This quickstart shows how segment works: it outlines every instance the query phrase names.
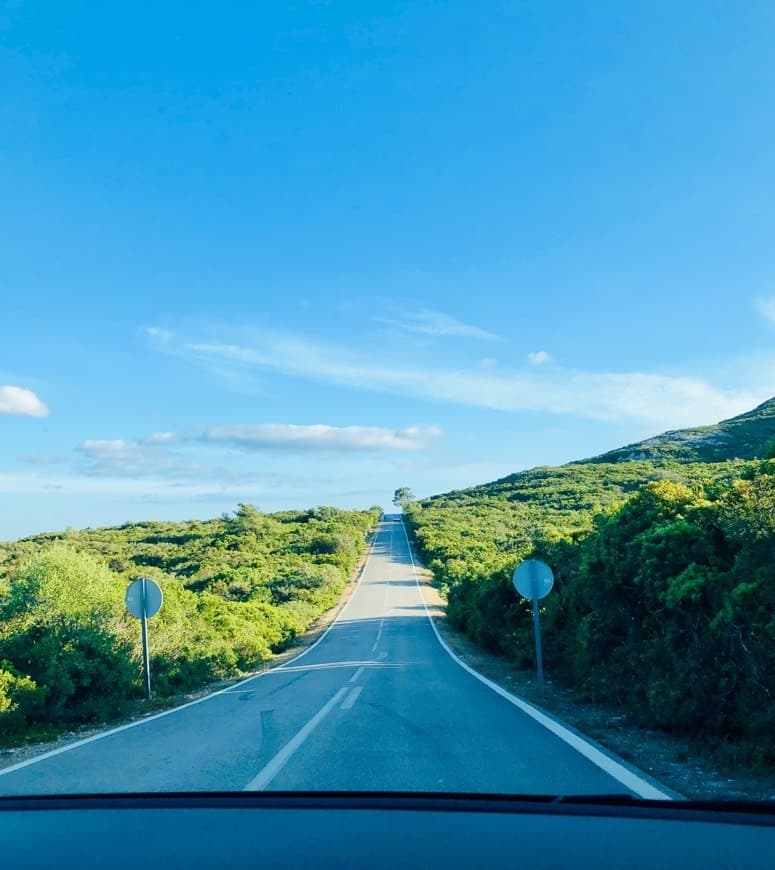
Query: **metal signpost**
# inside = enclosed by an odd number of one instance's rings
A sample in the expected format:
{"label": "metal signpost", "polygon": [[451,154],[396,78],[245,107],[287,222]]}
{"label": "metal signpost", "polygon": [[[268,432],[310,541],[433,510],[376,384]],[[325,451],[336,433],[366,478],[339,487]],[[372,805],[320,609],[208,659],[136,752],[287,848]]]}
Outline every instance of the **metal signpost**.
{"label": "metal signpost", "polygon": [[127,589],[125,597],[126,606],[131,615],[141,620],[142,651],[143,657],[143,678],[146,700],[151,700],[150,672],[148,642],[147,619],[155,615],[161,608],[163,601],[162,589],[151,578],[138,578],[131,583]]}
{"label": "metal signpost", "polygon": [[513,583],[518,593],[524,597],[532,600],[538,682],[539,688],[542,693],[544,686],[540,628],[538,601],[548,595],[554,584],[554,576],[549,564],[537,559],[528,559],[519,564],[513,573]]}

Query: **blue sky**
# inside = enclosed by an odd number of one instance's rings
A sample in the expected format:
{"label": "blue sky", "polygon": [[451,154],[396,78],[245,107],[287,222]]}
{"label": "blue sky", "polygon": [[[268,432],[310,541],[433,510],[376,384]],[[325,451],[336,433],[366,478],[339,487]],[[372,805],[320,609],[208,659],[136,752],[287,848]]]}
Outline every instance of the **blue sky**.
{"label": "blue sky", "polygon": [[672,427],[716,422],[775,394],[775,113],[775,10],[770,2],[530,3],[526,2],[350,2],[242,3],[0,2],[0,539],[50,529],[142,519],[217,515],[245,499],[267,510],[296,506],[388,504],[394,488],[409,484],[420,496],[478,483],[527,467],[585,457]]}

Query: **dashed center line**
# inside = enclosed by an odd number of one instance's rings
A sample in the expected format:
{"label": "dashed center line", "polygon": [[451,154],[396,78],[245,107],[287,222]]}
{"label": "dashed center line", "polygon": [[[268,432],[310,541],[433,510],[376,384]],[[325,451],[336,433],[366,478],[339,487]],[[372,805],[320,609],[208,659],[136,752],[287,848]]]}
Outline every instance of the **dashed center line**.
{"label": "dashed center line", "polygon": [[378,646],[380,640],[384,625],[384,617],[380,620],[380,624],[378,629],[378,633],[375,641],[371,648],[371,652],[375,652]]}
{"label": "dashed center line", "polygon": [[344,700],[341,705],[341,710],[348,710],[352,708],[363,689],[363,686],[356,686],[351,690],[349,695]]}
{"label": "dashed center line", "polygon": [[356,682],[361,675],[365,671],[365,667],[361,666],[352,676],[348,681],[348,682],[352,683]]}
{"label": "dashed center line", "polygon": [[291,757],[344,695],[347,690],[343,686],[297,733],[244,788],[245,791],[262,791],[282,769]]}

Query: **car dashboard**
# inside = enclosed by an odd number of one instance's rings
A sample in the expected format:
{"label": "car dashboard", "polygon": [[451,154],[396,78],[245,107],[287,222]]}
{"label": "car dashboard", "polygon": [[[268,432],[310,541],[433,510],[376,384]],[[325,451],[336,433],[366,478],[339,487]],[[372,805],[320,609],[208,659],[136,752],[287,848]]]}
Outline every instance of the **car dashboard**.
{"label": "car dashboard", "polygon": [[775,807],[770,804],[699,804],[683,801],[642,801],[614,796],[608,798],[346,793],[265,793],[257,794],[219,793],[57,796],[0,798],[0,836],[4,865],[10,868],[55,866],[59,868],[214,867],[446,867],[607,867],[650,868],[769,867],[775,863]]}

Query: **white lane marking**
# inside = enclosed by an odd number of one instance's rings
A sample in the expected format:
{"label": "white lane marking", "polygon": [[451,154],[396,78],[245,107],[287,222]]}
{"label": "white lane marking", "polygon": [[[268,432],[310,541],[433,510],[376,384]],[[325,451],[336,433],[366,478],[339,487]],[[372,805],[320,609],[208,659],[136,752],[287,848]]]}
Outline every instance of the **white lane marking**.
{"label": "white lane marking", "polygon": [[357,686],[350,690],[350,693],[341,704],[341,710],[348,710],[352,708],[363,689],[363,686]]}
{"label": "white lane marking", "polygon": [[459,666],[495,692],[538,722],[598,767],[631,790],[639,797],[648,799],[669,800],[673,798],[604,753],[579,735],[574,733],[527,702],[516,696],[478,672],[457,656],[440,635],[430,615],[423,591],[420,585],[419,578],[405,526],[402,519],[402,525],[416,584],[421,597],[425,613],[437,640],[445,651]]}
{"label": "white lane marking", "polygon": [[388,654],[387,652],[383,652],[378,656],[376,661],[378,662],[387,658]]}
{"label": "white lane marking", "polygon": [[245,787],[244,791],[262,791],[282,769],[288,761],[348,690],[343,686],[296,734],[291,740],[286,743],[268,763]]}
{"label": "white lane marking", "polygon": [[364,577],[380,532],[378,527],[373,538],[366,558],[351,596],[337,616],[316,642],[281,665],[245,679],[223,689],[170,709],[108,730],[77,741],[7,767],[0,769],[0,777],[88,744],[119,733],[151,722],[233,691],[241,686],[287,667],[304,656],[318,646],[337,623],[348,608],[356,594]]}
{"label": "white lane marking", "polygon": [[274,674],[287,675],[288,673],[335,669],[348,669],[364,665],[371,666],[375,664],[375,659],[358,659],[360,660],[346,661],[325,662],[317,664],[304,665],[286,668],[280,673],[277,668],[266,672],[263,676],[270,676]]}
{"label": "white lane marking", "polygon": [[383,630],[384,622],[384,616],[380,621],[380,622],[376,639],[373,645],[372,644],[371,652],[375,652],[378,646],[381,636]]}
{"label": "white lane marking", "polygon": [[362,666],[354,673],[348,681],[349,683],[353,683],[357,681],[366,668]]}

